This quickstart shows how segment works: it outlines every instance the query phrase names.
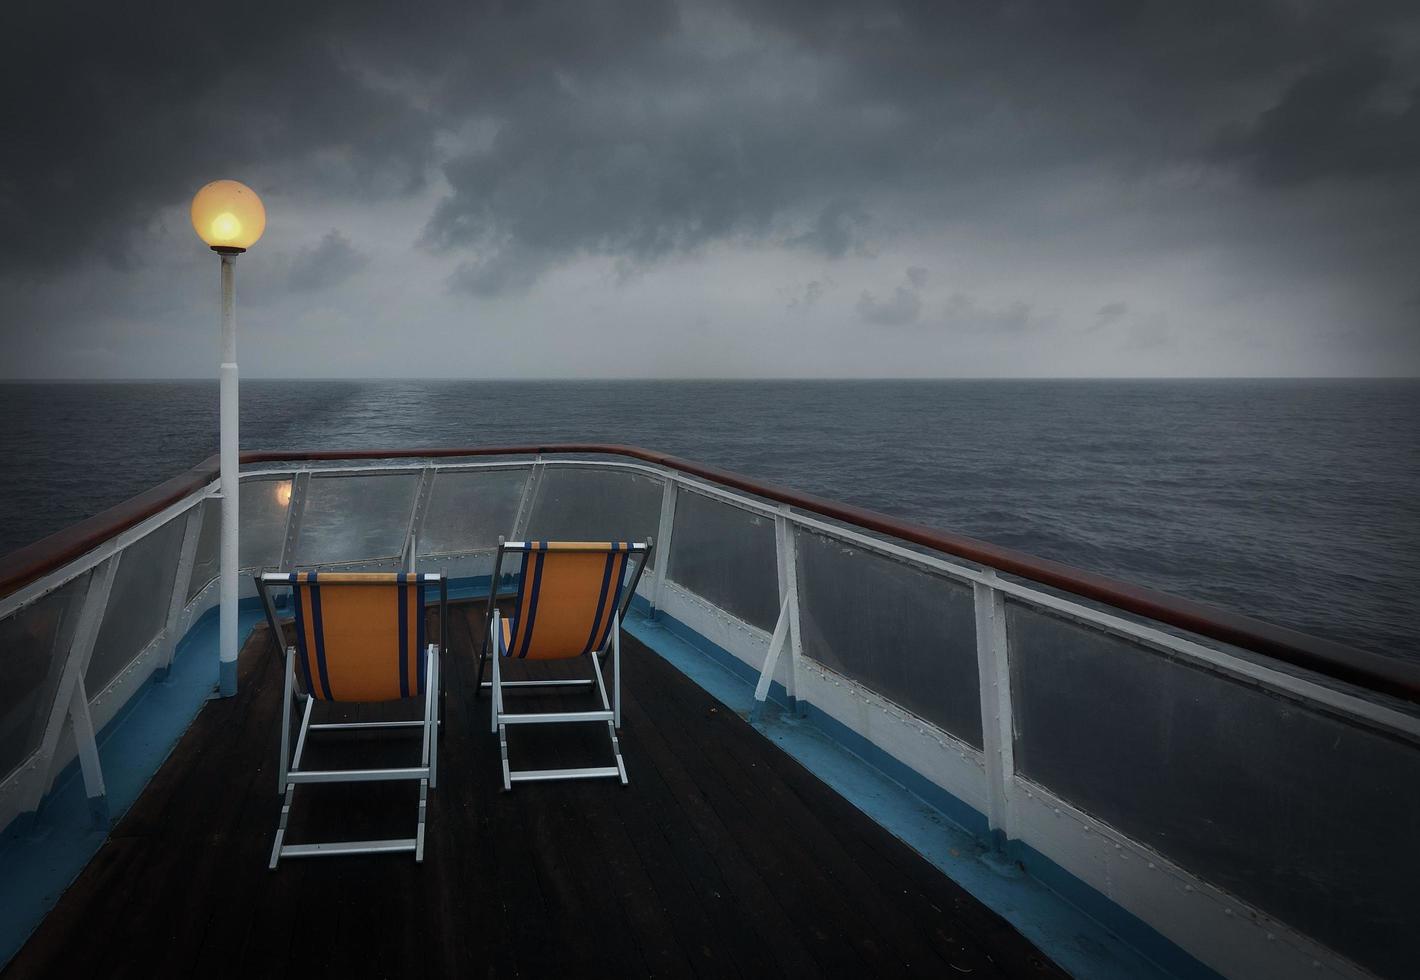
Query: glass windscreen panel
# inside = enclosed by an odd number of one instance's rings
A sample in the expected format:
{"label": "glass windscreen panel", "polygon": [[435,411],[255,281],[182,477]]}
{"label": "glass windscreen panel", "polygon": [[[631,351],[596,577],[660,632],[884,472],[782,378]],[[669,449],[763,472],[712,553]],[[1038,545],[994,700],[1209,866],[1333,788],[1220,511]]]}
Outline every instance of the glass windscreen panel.
{"label": "glass windscreen panel", "polygon": [[429,499],[417,542],[418,553],[422,555],[456,555],[497,548],[499,536],[511,536],[529,473],[527,469],[482,471],[435,471]]}
{"label": "glass windscreen panel", "polygon": [[91,573],[87,572],[0,621],[0,777],[8,778],[39,747],[87,589]]}
{"label": "glass windscreen panel", "polygon": [[526,538],[533,540],[570,540],[574,541],[619,540],[644,541],[655,536],[659,520],[662,486],[659,480],[633,472],[597,469],[581,466],[560,467],[549,464],[540,474],[525,533]]}
{"label": "glass windscreen panel", "polygon": [[[292,494],[292,480],[288,478],[242,480],[239,496],[239,565],[242,570],[274,569],[279,565],[286,535],[289,506]],[[188,602],[218,577],[220,563],[221,499],[209,498],[203,502],[202,523],[187,595]]]}
{"label": "glass windscreen panel", "polygon": [[312,476],[308,486],[292,564],[300,568],[323,565],[398,559],[403,551],[410,524],[419,478],[418,471],[394,474]]}
{"label": "glass windscreen panel", "polygon": [[1420,891],[1415,888],[1415,871],[1420,868],[1420,747],[1408,740],[1020,603],[1007,602],[1018,772],[1175,862],[1384,976],[1410,975],[1416,961],[1415,924],[1420,921]]}
{"label": "glass windscreen panel", "polygon": [[669,580],[743,621],[768,632],[773,632],[781,605],[778,588],[776,539],[773,519],[683,488],[677,494],[672,541],[672,553],[667,571]]}
{"label": "glass windscreen panel", "polygon": [[800,613],[804,654],[976,747],[983,746],[973,594],[969,587],[829,536],[799,529],[796,533]]}
{"label": "glass windscreen panel", "polygon": [[119,562],[85,678],[87,695],[93,699],[162,632],[171,598],[186,518],[183,513],[119,552]]}

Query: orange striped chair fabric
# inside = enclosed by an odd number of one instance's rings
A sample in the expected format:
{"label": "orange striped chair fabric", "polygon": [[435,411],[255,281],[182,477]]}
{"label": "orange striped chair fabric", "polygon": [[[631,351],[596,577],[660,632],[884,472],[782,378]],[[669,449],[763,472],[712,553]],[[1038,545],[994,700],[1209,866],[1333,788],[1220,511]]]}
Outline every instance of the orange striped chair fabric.
{"label": "orange striped chair fabric", "polygon": [[501,620],[500,653],[505,657],[540,660],[573,658],[604,648],[624,591],[624,573],[633,554],[646,548],[633,542],[586,542],[530,541],[525,544],[513,613]]}
{"label": "orange striped chair fabric", "polygon": [[407,573],[306,573],[290,574],[294,602],[297,662],[304,689],[319,700],[341,702],[377,702],[419,697],[426,687],[424,580],[437,581],[438,577]]}

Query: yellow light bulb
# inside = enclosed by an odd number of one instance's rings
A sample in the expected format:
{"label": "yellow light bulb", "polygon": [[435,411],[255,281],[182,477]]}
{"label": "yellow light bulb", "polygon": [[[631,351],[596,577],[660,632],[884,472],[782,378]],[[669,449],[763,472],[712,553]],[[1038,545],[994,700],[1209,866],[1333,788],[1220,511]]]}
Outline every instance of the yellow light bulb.
{"label": "yellow light bulb", "polygon": [[232,180],[218,180],[205,185],[194,197],[191,207],[192,224],[199,237],[210,246],[227,250],[244,250],[251,247],[263,234],[266,221],[264,206],[257,195],[248,186]]}
{"label": "yellow light bulb", "polygon": [[223,212],[213,219],[211,226],[212,237],[220,241],[230,241],[239,236],[241,232],[241,222],[237,217],[229,212]]}

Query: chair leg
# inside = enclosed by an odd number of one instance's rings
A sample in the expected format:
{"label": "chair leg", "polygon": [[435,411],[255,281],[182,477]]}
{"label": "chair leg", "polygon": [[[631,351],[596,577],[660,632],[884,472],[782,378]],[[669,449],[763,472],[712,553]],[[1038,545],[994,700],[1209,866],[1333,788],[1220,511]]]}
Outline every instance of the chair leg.
{"label": "chair leg", "polygon": [[290,723],[294,678],[293,650],[288,647],[285,651],[285,659],[283,702],[281,717],[281,729],[278,794],[286,792],[287,787],[287,777],[290,761]]}
{"label": "chair leg", "polygon": [[613,624],[612,637],[613,668],[614,728],[618,731],[622,725],[621,694],[621,660],[619,636],[620,632],[620,621],[618,612]]}
{"label": "chair leg", "polygon": [[[495,650],[493,654],[492,673],[492,682],[490,702],[490,731],[495,733],[499,731],[499,715],[502,709],[502,698],[500,660],[499,652]],[[495,615],[495,627],[498,622]]]}
{"label": "chair leg", "polygon": [[[283,845],[291,808],[293,803],[295,784],[289,780],[290,769],[299,769],[311,720],[314,699],[308,697],[304,709],[294,757],[288,766],[282,765],[282,780],[284,784],[284,797],[276,835],[269,863],[269,869],[274,870],[277,866],[282,853]],[[289,699],[286,704],[287,711],[283,719],[283,725],[289,738]],[[282,761],[286,762],[284,751]],[[290,690],[289,685],[287,691],[288,697]]]}
{"label": "chair leg", "polygon": [[420,797],[418,811],[418,824],[416,833],[415,854],[416,863],[422,863],[424,854],[428,793],[431,784],[429,780],[422,780],[420,784]]}
{"label": "chair leg", "polygon": [[429,767],[429,788],[437,788],[439,720],[440,685],[439,662],[436,649],[431,646],[427,653],[426,681],[428,685],[425,708],[427,740],[429,747],[428,763]]}

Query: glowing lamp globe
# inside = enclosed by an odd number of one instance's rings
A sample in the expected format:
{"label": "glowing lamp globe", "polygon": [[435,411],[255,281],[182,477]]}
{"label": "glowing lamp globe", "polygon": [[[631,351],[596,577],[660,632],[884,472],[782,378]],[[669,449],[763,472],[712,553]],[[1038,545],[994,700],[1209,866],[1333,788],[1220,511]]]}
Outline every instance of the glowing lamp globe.
{"label": "glowing lamp globe", "polygon": [[197,192],[191,204],[191,221],[199,237],[215,251],[241,252],[255,244],[263,234],[266,221],[264,206],[254,191],[238,181],[224,179],[208,183]]}

